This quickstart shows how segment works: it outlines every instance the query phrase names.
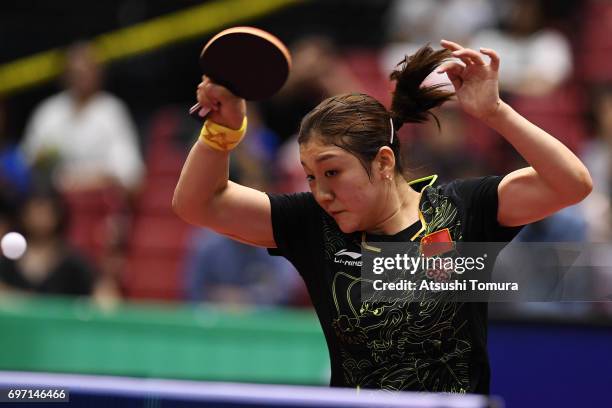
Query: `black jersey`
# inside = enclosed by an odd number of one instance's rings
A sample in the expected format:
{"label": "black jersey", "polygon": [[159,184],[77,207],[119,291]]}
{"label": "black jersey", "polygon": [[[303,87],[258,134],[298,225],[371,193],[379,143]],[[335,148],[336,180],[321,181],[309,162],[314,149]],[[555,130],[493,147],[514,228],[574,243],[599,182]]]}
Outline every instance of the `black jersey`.
{"label": "black jersey", "polygon": [[[270,194],[273,230],[277,248],[267,250],[273,255],[282,255],[291,261],[304,279],[327,341],[332,369],[331,386],[420,391],[488,393],[490,376],[486,346],[487,332],[487,303],[394,302],[381,304],[360,301],[360,283],[361,267],[355,262],[344,262],[344,258],[357,258],[361,252],[362,233],[344,234],[334,220],[316,202],[311,192],[279,195]],[[367,242],[378,241],[402,242],[420,240],[424,235],[447,227],[454,241],[483,242],[509,242],[521,229],[504,227],[497,222],[498,195],[497,189],[502,177],[492,176],[455,181],[437,186],[435,175],[409,183],[414,190],[422,192],[419,207],[422,217],[420,221],[392,236],[367,235]]]}

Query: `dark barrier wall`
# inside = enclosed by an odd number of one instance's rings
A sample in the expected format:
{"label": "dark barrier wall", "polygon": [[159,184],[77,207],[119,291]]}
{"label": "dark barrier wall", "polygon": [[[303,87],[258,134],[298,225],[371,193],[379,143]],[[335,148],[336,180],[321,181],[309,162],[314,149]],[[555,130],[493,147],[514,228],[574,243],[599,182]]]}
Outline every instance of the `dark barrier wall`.
{"label": "dark barrier wall", "polygon": [[540,322],[530,323],[494,323],[490,325],[489,336],[489,352],[492,374],[491,393],[503,396],[507,407],[612,407],[612,326],[602,327],[595,327],[577,323],[567,324]]}

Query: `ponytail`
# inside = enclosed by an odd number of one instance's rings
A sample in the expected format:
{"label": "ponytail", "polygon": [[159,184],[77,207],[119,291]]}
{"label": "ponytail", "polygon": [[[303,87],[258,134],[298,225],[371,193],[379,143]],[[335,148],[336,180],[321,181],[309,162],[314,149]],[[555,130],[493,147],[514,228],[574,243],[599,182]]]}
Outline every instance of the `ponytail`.
{"label": "ponytail", "polygon": [[405,122],[420,123],[427,121],[429,115],[433,116],[439,128],[440,126],[438,119],[430,110],[443,104],[454,96],[454,92],[447,91],[442,89],[447,84],[439,84],[423,87],[421,85],[427,76],[446,60],[452,57],[451,52],[445,49],[435,51],[428,45],[421,48],[411,56],[406,56],[397,66],[403,65],[391,73],[390,79],[397,82],[393,93],[390,112],[395,130],[399,129]]}
{"label": "ponytail", "polygon": [[399,137],[394,133],[406,122],[425,122],[430,114],[440,126],[437,118],[429,110],[442,104],[455,94],[441,89],[444,84],[421,87],[422,83],[427,76],[452,54],[446,50],[435,51],[427,45],[410,57],[406,57],[399,65],[404,65],[390,75],[390,79],[396,81],[396,88],[393,95],[390,113],[379,101],[368,95],[351,93],[339,95],[325,99],[305,116],[301,124],[297,143],[304,144],[315,137],[325,144],[338,146],[353,154],[359,159],[368,175],[371,175],[371,164],[382,146],[390,146],[396,158],[396,171],[400,174],[404,174]]}

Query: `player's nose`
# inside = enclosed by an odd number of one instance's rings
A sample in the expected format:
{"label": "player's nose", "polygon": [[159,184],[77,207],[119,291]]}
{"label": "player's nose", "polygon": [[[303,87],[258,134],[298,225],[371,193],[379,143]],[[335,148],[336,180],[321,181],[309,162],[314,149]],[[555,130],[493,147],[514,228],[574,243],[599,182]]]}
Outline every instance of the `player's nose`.
{"label": "player's nose", "polygon": [[318,198],[320,202],[328,203],[332,201],[336,197],[331,189],[327,188],[323,185],[319,185],[317,189]]}

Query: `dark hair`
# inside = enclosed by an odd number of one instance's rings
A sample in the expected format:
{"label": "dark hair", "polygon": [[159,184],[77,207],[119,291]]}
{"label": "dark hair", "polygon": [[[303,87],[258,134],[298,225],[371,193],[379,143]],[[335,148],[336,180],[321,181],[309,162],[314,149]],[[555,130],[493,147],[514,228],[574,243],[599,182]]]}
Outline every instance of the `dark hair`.
{"label": "dark hair", "polygon": [[40,201],[44,202],[51,206],[53,213],[56,218],[56,225],[53,234],[56,236],[65,236],[68,230],[70,223],[70,213],[68,205],[62,194],[50,183],[40,181],[33,184],[28,196],[21,209],[21,217],[25,216],[25,211],[28,204],[33,202]]}
{"label": "dark hair", "polygon": [[307,143],[313,136],[320,138],[324,143],[338,146],[355,155],[360,161],[370,177],[370,165],[382,146],[390,146],[396,158],[396,172],[404,173],[400,152],[400,143],[395,134],[390,145],[392,119],[395,132],[406,122],[419,123],[424,122],[432,115],[439,125],[437,118],[429,110],[442,104],[453,96],[453,92],[442,90],[443,83],[421,88],[422,83],[430,73],[451,56],[450,50],[435,51],[429,46],[424,46],[411,56],[407,56],[396,66],[400,68],[391,73],[390,79],[396,81],[396,86],[392,96],[391,108],[389,112],[379,101],[369,95],[355,93],[338,95],[324,100],[304,117],[301,123],[298,139],[299,144]]}

